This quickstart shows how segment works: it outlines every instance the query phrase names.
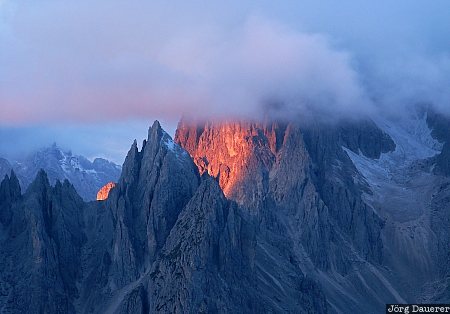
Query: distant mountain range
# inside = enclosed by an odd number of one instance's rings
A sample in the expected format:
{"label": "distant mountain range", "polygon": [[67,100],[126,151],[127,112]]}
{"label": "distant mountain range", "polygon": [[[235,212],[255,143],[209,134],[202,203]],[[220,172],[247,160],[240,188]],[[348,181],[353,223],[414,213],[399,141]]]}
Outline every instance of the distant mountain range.
{"label": "distant mountain range", "polygon": [[63,181],[66,179],[71,182],[80,196],[87,201],[96,199],[97,192],[108,182],[117,182],[121,171],[121,166],[102,158],[96,158],[93,162],[89,161],[86,157],[78,155],[74,155],[69,151],[64,151],[55,144],[53,144],[28,155],[21,159],[16,161],[9,161],[4,158],[0,158],[0,175],[1,179],[13,169],[17,176],[21,186],[24,191],[34,179],[41,168],[45,171],[51,184],[54,185],[57,180]]}

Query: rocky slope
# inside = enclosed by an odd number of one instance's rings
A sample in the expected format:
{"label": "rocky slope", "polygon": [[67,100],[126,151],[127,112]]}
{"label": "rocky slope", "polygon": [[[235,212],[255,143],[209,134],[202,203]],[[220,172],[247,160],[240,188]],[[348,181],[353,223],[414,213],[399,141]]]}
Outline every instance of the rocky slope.
{"label": "rocky slope", "polygon": [[[397,122],[380,120],[376,121],[343,122],[336,125],[325,125],[313,122],[306,125],[271,123],[214,123],[198,124],[181,121],[175,140],[190,153],[200,170],[217,178],[227,197],[243,205],[260,218],[257,251],[271,252],[265,243],[280,236],[293,242],[288,255],[297,260],[302,270],[321,284],[331,309],[336,311],[379,312],[384,303],[423,300],[428,302],[449,299],[448,286],[448,251],[450,226],[447,202],[449,195],[446,188],[449,182],[446,168],[450,159],[447,155],[449,124],[447,119],[438,115],[416,114]],[[267,233],[275,222],[279,230],[277,235]],[[262,276],[269,272],[273,278],[277,276],[277,271],[271,267]]]}
{"label": "rocky slope", "polygon": [[[353,177],[357,172],[341,145],[357,151],[362,151],[370,157],[379,157],[381,153],[396,149],[393,141],[372,122],[365,121],[357,124],[346,124],[333,127],[320,125],[310,125],[304,129],[295,124],[269,123],[225,123],[198,125],[181,122],[177,131],[175,140],[191,154],[200,171],[204,171],[217,178],[227,197],[247,208],[256,221],[258,243],[255,254],[263,259],[278,256],[279,264],[286,260],[296,264],[299,269],[323,284],[328,293],[328,301],[332,308],[361,310],[360,304],[367,303],[365,310],[374,311],[381,304],[369,300],[384,299],[397,300],[397,295],[389,291],[376,267],[382,263],[382,250],[381,231],[384,221],[362,201],[362,187],[354,182]],[[281,269],[265,263],[258,268],[257,276],[262,285],[274,285],[267,278],[277,278],[287,287],[289,280],[281,280]],[[376,281],[382,288],[375,291],[362,287],[365,280]],[[357,271],[359,276],[351,276],[355,271],[355,264],[361,269]],[[279,252],[279,248],[284,246],[283,252]]]}
{"label": "rocky slope", "polygon": [[84,203],[68,181],[51,186],[46,174],[41,171],[25,193],[21,193],[19,182],[14,173],[4,179],[0,186],[0,312],[109,313],[349,313],[380,313],[386,303],[423,302],[449,302],[449,216],[450,179],[440,169],[438,158],[445,144],[436,137],[436,128],[424,118],[396,125],[386,120],[350,122],[334,125],[269,122],[262,123],[244,122],[196,124],[181,121],[174,142],[155,121],[140,151],[135,140],[122,167],[120,179],[105,201]]}
{"label": "rocky slope", "polygon": [[0,173],[3,179],[2,168],[8,169],[4,172],[9,173],[10,169],[14,169],[22,188],[26,189],[34,179],[40,169],[45,170],[51,184],[55,184],[57,180],[63,181],[66,179],[70,181],[83,199],[87,201],[96,199],[96,195],[99,189],[108,182],[116,182],[120,175],[121,167],[111,162],[101,158],[97,158],[92,162],[82,156],[74,155],[70,152],[65,152],[54,143],[52,146],[41,149],[18,161],[13,162],[8,168],[3,166],[2,160],[0,158]]}
{"label": "rocky slope", "polygon": [[361,180],[370,188],[363,195],[365,202],[376,210],[386,223],[382,231],[382,238],[384,245],[383,256],[383,266],[388,267],[391,272],[392,284],[405,300],[418,300],[424,303],[442,302],[450,300],[449,277],[450,216],[448,202],[450,196],[448,188],[450,180],[440,166],[440,161],[446,152],[441,148],[447,144],[437,135],[439,130],[432,122],[432,114],[421,113],[393,121],[380,120],[376,123],[387,132],[397,145],[395,150],[383,155],[378,159],[365,158],[364,156],[348,152],[359,172],[356,180]]}

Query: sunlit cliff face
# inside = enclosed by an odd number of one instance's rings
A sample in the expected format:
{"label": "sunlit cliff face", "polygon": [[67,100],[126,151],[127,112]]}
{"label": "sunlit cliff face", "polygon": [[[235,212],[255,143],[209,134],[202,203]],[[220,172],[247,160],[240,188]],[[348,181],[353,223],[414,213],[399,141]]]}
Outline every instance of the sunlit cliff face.
{"label": "sunlit cliff face", "polygon": [[115,187],[116,184],[113,182],[109,182],[100,189],[97,194],[97,201],[100,201],[105,200],[108,198],[110,190]]}
{"label": "sunlit cliff face", "polygon": [[264,180],[257,180],[257,177],[265,176],[275,161],[275,157],[283,142],[286,127],[276,123],[228,122],[222,122],[198,124],[181,121],[175,134],[175,141],[190,153],[201,174],[206,172],[210,175],[217,178],[226,197],[240,201],[244,196],[239,189],[246,187],[252,189],[257,193],[262,190],[257,186],[248,187],[251,181],[248,176],[255,176],[255,185]]}

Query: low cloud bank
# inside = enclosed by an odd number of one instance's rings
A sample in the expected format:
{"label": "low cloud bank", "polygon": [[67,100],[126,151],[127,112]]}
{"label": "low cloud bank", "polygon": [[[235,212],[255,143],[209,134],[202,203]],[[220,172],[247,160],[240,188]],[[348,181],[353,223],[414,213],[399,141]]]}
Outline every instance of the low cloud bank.
{"label": "low cloud bank", "polygon": [[[396,25],[414,25],[424,21],[415,17],[417,12],[407,12],[412,20],[393,19],[385,23],[392,28],[392,37],[377,38],[374,23],[368,19],[348,20],[330,17],[325,9],[322,17],[335,22],[328,25],[312,22],[301,24],[302,7],[289,2],[286,6],[298,11],[300,22],[292,22],[285,11],[271,14],[271,6],[265,2],[259,7],[231,2],[228,7],[208,4],[205,8],[195,1],[189,5],[178,2],[167,4],[157,1],[150,4],[138,1],[115,4],[100,0],[71,3],[15,1],[0,1],[0,125],[25,125],[30,123],[59,122],[93,123],[134,118],[160,118],[173,121],[186,114],[202,118],[215,117],[255,117],[269,113],[290,117],[294,115],[314,115],[326,118],[357,117],[385,112],[400,112],[410,105],[429,103],[442,112],[450,113],[450,94],[447,89],[450,78],[450,58],[440,42],[447,30],[439,21],[433,24],[433,15],[428,19],[429,32],[436,35],[432,44],[418,40],[429,35],[426,29],[419,33],[414,28],[398,30]],[[353,29],[344,29],[339,33],[331,31],[332,25],[355,25]],[[314,11],[314,4],[305,0],[303,14]],[[357,3],[350,1],[354,5],[347,9],[358,15]],[[354,38],[367,32],[367,38]],[[419,47],[418,42],[431,47]],[[390,9],[385,1],[386,11]]]}

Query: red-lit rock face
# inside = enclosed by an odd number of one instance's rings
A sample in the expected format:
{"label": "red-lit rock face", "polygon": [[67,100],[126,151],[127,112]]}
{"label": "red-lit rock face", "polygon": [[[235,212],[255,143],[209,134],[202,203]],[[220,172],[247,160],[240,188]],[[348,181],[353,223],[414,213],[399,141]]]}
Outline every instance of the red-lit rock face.
{"label": "red-lit rock face", "polygon": [[175,134],[175,141],[189,152],[202,175],[205,171],[210,175],[219,179],[219,183],[225,195],[240,202],[250,201],[264,191],[264,185],[267,181],[268,174],[276,159],[276,155],[283,143],[286,127],[273,123],[268,124],[244,122],[232,122],[208,123],[200,125],[186,123],[181,121]]}
{"label": "red-lit rock face", "polygon": [[113,182],[109,182],[98,191],[97,195],[97,199],[98,201],[102,200],[106,200],[108,197],[110,190],[115,187],[116,184]]}

